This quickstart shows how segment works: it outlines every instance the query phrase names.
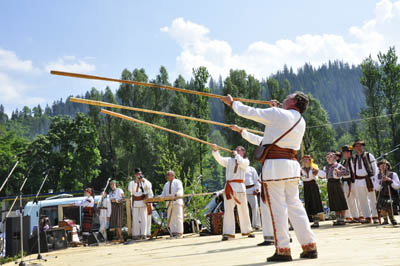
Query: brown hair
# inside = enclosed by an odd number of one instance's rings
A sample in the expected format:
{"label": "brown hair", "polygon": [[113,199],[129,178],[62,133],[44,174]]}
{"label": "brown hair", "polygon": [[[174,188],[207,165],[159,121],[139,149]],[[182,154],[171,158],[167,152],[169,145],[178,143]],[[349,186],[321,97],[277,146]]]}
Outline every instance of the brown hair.
{"label": "brown hair", "polygon": [[295,105],[298,109],[301,114],[303,114],[306,110],[308,106],[309,102],[308,96],[302,92],[298,91],[296,91],[293,95],[296,100],[296,104]]}

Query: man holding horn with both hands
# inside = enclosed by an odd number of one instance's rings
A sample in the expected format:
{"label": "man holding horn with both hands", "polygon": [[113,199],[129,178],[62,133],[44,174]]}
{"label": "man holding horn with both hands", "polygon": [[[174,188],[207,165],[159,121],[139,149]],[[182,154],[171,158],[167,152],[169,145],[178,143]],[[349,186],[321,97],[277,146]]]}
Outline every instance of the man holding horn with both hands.
{"label": "man holding horn with both hands", "polygon": [[[297,152],[300,148],[305,129],[305,122],[302,116],[308,105],[308,98],[303,92],[297,92],[288,96],[283,103],[282,108],[278,108],[278,102],[272,103],[273,108],[261,109],[247,106],[238,101],[233,101],[232,97],[229,95],[221,99],[225,104],[232,108],[235,113],[242,117],[261,123],[265,125],[264,137],[260,139],[261,160],[263,164],[262,173],[262,194],[267,200],[271,214],[276,249],[275,254],[267,259],[267,261],[292,261],[290,248],[289,244],[290,240],[288,230],[288,216],[292,223],[297,236],[303,250],[300,256],[302,258],[317,258],[317,248],[313,232],[311,230],[306,212],[299,198],[298,183],[301,169],[296,157]],[[242,135],[247,139],[246,134],[249,134],[243,130]]]}

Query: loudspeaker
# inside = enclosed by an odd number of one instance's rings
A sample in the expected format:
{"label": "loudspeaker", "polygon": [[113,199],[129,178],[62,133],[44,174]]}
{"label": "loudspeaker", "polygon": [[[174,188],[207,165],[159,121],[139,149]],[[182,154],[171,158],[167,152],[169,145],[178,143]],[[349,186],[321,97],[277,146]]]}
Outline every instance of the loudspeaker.
{"label": "loudspeaker", "polygon": [[[64,229],[51,229],[53,230],[43,231],[40,234],[40,252],[43,253],[49,252],[54,250],[65,249],[68,247],[68,243],[66,233]],[[37,236],[34,236],[29,239],[29,250],[30,254],[38,253],[38,250],[37,243],[38,245]]]}
{"label": "loudspeaker", "polygon": [[45,230],[46,235],[47,245],[49,247],[49,251],[53,250],[66,249],[68,246],[67,236],[65,230],[66,229],[54,229],[46,231]]}
{"label": "loudspeaker", "polygon": [[[47,241],[46,234],[46,232],[40,232],[40,252],[43,253],[49,252],[49,248]],[[29,254],[33,254],[38,253],[38,247],[37,234],[29,239]],[[52,249],[52,245],[50,248],[51,249]]]}
{"label": "loudspeaker", "polygon": [[98,243],[102,243],[106,241],[105,240],[103,236],[100,232],[92,232],[88,237],[87,239],[88,245],[92,246],[96,246],[100,244]]}
{"label": "loudspeaker", "polygon": [[[6,256],[15,256],[20,253],[21,248],[20,227],[20,217],[10,217],[6,219]],[[24,251],[29,252],[28,242],[30,230],[30,216],[23,216],[23,247]]]}

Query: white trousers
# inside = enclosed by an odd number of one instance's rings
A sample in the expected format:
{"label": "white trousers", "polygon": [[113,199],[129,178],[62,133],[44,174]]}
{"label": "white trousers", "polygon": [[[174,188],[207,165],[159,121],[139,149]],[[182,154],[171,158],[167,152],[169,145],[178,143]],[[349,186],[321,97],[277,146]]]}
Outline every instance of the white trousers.
{"label": "white trousers", "polygon": [[288,217],[292,224],[299,243],[304,247],[306,245],[315,244],[315,238],[314,234],[311,230],[310,224],[305,210],[299,197],[298,180],[283,180],[281,181],[274,181],[268,182],[268,188],[267,199],[269,195],[273,218],[272,222],[274,223],[276,232],[276,244],[278,249],[284,249],[289,248],[290,238],[288,228]]}
{"label": "white trousers", "polygon": [[133,207],[132,210],[132,236],[136,237],[139,236],[146,236],[147,234],[147,207]]}
{"label": "white trousers", "polygon": [[151,232],[152,220],[152,215],[148,215],[147,218],[147,229],[146,234],[147,236],[151,236]]}
{"label": "white trousers", "polygon": [[107,223],[106,210],[101,209],[100,211],[99,220],[100,226],[99,231],[103,236],[106,241],[107,239],[107,234],[106,232],[107,228]]}
{"label": "white trousers", "polygon": [[375,190],[371,191],[373,192],[368,192],[367,196],[368,198],[369,206],[371,210],[372,219],[373,218],[378,218],[378,215],[376,207],[377,203]]}
{"label": "white trousers", "polygon": [[224,198],[224,206],[223,229],[223,235],[235,235],[235,224],[234,207],[237,206],[237,210],[239,219],[240,229],[242,234],[248,234],[252,232],[251,224],[248,210],[246,193],[244,192],[239,193],[233,192],[234,197],[235,197],[239,200],[241,204],[237,204],[233,197],[229,200],[226,199],[225,193],[223,194]]}
{"label": "white trousers", "polygon": [[349,196],[349,190],[350,190],[349,186],[347,182],[346,181],[343,185],[343,189],[348,207],[348,210],[346,210],[345,217],[348,218],[359,218],[359,211],[357,205],[356,193],[355,188],[355,186],[352,182],[351,187],[351,191]]}
{"label": "white trousers", "polygon": [[168,207],[168,219],[170,220],[169,225],[169,226],[171,233],[176,234],[183,234],[183,221],[184,223],[183,216],[183,205],[173,204],[175,203],[170,203]]}
{"label": "white trousers", "polygon": [[270,212],[269,208],[267,204],[269,204],[267,202],[265,203],[261,200],[260,204],[261,210],[261,219],[263,232],[264,240],[273,240],[274,238]]}
{"label": "white trousers", "polygon": [[365,218],[371,218],[371,210],[369,205],[368,196],[368,191],[366,186],[355,186],[356,197],[357,197],[360,207],[360,216],[364,217]]}
{"label": "white trousers", "polygon": [[258,204],[257,196],[253,194],[247,194],[247,200],[250,206],[252,215],[252,224],[253,228],[261,227],[260,214],[260,212]]}

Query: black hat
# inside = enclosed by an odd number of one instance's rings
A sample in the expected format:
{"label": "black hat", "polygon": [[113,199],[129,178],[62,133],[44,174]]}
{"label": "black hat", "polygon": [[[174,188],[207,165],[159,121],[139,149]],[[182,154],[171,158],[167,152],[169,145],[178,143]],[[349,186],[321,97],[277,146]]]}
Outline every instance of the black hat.
{"label": "black hat", "polygon": [[142,172],[140,168],[135,168],[134,173],[135,171],[135,174],[143,173]]}
{"label": "black hat", "polygon": [[352,152],[353,148],[352,150],[352,146],[346,145],[342,147],[342,152]]}

